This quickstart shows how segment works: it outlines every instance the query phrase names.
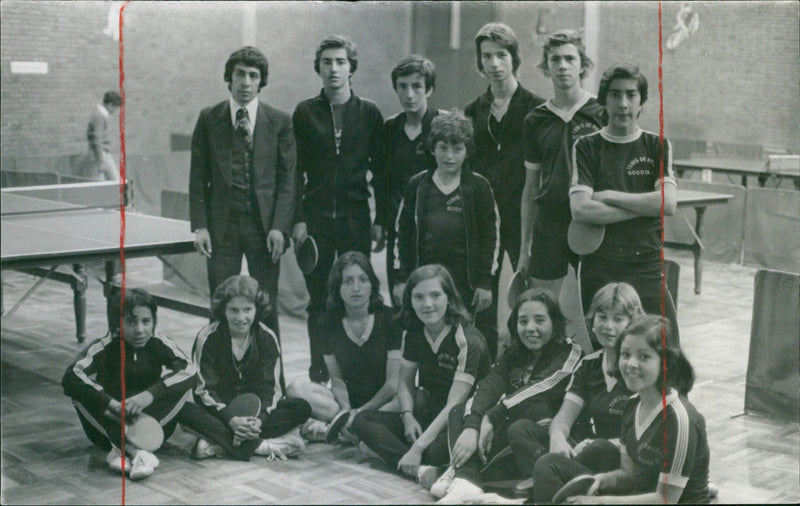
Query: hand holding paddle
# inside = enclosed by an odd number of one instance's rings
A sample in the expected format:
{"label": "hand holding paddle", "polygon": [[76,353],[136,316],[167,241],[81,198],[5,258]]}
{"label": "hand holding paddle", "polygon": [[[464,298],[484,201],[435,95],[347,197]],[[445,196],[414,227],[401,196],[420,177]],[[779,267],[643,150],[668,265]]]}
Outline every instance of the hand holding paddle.
{"label": "hand holding paddle", "polygon": [[260,419],[256,418],[261,409],[261,401],[259,397],[252,393],[245,393],[236,397],[228,406],[229,411],[234,415],[228,423],[230,428],[234,433],[233,446],[237,447],[245,440],[255,439],[260,437],[260,431],[261,423]]}

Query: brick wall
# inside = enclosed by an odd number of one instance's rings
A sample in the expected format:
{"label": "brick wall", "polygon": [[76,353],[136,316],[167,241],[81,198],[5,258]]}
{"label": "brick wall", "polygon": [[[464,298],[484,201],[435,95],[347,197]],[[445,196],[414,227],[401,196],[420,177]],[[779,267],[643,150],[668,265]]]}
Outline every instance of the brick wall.
{"label": "brick wall", "polygon": [[[246,26],[253,26],[252,42],[264,50],[271,62],[270,81],[262,96],[276,106],[291,112],[297,102],[318,92],[321,84],[312,67],[314,46],[329,33],[349,33],[360,48],[360,67],[353,78],[353,90],[376,101],[387,116],[399,110],[389,80],[389,68],[410,50],[427,52],[410,38],[415,12],[409,3],[373,4],[292,2],[259,4],[255,7],[214,3],[196,4],[133,2],[125,10],[127,121],[127,151],[133,155],[168,154],[170,132],[190,132],[200,109],[227,97],[222,75],[225,58],[248,38]],[[800,115],[800,58],[798,51],[798,2],[738,2],[731,4],[693,3],[700,17],[700,31],[672,52],[664,51],[665,123],[667,136],[704,138],[719,141],[757,143],[799,151],[798,122]],[[60,155],[84,152],[86,119],[105,91],[117,87],[117,43],[101,33],[107,22],[109,4],[89,2],[2,2],[0,64],[2,112],[2,156]],[[604,3],[599,8],[601,30],[597,74],[620,58],[638,62],[650,80],[653,98],[641,118],[645,128],[657,129],[657,18],[656,3]],[[523,47],[522,81],[536,92],[549,97],[552,87],[534,66],[542,54],[534,33],[540,11],[550,9],[544,18],[550,31],[563,27],[578,28],[583,25],[583,5],[568,3],[504,3],[495,5],[494,16],[514,26]],[[475,27],[491,19],[472,19],[470,12],[481,10],[463,5],[462,50],[446,54],[457,56],[462,68],[440,61],[440,83],[433,100],[434,105],[461,105],[463,94],[471,96],[486,84],[474,71],[471,43]],[[50,63],[48,75],[11,75],[9,61],[41,60]],[[664,2],[664,35],[670,32],[680,3]],[[447,82],[465,81],[456,101],[448,99]],[[445,15],[430,37],[449,33],[449,20]]]}

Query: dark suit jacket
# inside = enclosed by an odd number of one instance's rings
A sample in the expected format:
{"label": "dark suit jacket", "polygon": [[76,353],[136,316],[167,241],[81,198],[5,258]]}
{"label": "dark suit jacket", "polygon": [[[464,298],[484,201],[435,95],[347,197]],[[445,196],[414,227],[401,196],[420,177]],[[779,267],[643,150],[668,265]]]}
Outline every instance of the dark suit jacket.
{"label": "dark suit jacket", "polygon": [[[231,148],[234,129],[231,120],[229,100],[225,101],[201,111],[193,133],[189,190],[191,229],[208,228],[214,248],[222,240],[232,201],[231,172],[232,155]],[[253,156],[254,186],[260,215],[266,234],[269,230],[278,229],[288,236],[291,227],[295,204],[296,147],[290,115],[259,101],[255,123]]]}

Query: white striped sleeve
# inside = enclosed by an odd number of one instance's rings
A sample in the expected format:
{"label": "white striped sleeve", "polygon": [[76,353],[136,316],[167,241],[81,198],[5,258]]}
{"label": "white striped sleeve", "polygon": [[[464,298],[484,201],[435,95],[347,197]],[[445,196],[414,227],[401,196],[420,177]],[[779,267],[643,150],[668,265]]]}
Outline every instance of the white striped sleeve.
{"label": "white striped sleeve", "polygon": [[581,348],[572,343],[570,352],[567,358],[560,368],[549,376],[539,381],[534,382],[527,386],[513,393],[502,401],[505,406],[509,409],[534,396],[547,391],[553,388],[566,378],[571,375],[579,363],[581,358]]}
{"label": "white striped sleeve", "polygon": [[100,392],[104,391],[104,387],[90,377],[92,366],[97,356],[104,351],[107,346],[111,343],[112,337],[110,333],[96,341],[86,350],[85,354],[81,359],[77,361],[73,367],[73,371],[76,377],[82,382],[88,386]]}
{"label": "white striped sleeve", "polygon": [[207,380],[204,374],[202,360],[205,345],[209,337],[218,327],[218,323],[215,322],[201,329],[196,339],[193,358],[197,369],[197,374],[198,380],[195,389],[195,395],[204,405],[215,408],[219,411],[226,407],[226,404],[216,401],[208,390]]}

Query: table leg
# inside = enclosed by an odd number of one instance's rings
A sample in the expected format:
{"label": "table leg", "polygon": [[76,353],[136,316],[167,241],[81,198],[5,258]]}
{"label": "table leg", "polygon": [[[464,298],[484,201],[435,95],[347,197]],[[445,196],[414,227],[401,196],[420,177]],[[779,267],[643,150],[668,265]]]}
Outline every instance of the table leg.
{"label": "table leg", "polygon": [[[694,290],[695,294],[701,294],[702,274],[702,246],[697,240],[693,246],[694,262],[694,269],[695,285]],[[704,207],[697,207],[696,212],[695,233],[699,239],[701,236],[701,228],[702,222],[706,208]]]}
{"label": "table leg", "polygon": [[73,299],[76,328],[76,337],[79,343],[84,343],[86,336],[86,312],[87,306],[86,297],[86,293],[88,286],[88,277],[86,267],[81,264],[73,264],[73,269],[74,273],[71,285],[73,292]]}
{"label": "table leg", "polygon": [[111,304],[113,297],[121,291],[120,280],[120,261],[115,259],[116,260],[110,260],[105,262],[105,272],[104,295],[106,298],[108,328],[112,328],[111,319]]}

